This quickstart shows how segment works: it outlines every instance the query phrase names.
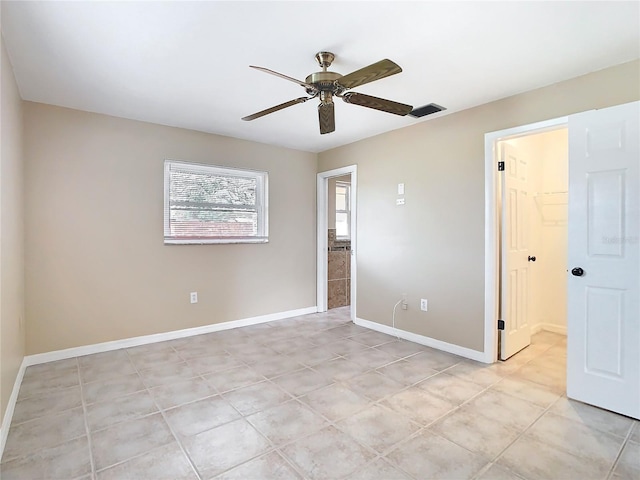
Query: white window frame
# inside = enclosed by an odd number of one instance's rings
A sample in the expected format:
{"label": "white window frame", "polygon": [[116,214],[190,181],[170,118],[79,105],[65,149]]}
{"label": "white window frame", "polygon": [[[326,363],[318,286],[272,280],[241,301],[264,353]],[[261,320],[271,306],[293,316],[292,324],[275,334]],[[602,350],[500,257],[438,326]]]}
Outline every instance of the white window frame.
{"label": "white window frame", "polygon": [[[351,184],[348,182],[336,181],[336,193],[338,187],[346,188],[345,203],[345,209],[341,210],[336,208],[336,218],[339,213],[345,213],[347,217],[347,236],[341,235],[343,236],[338,235],[336,230],[336,240],[350,240],[351,236],[351,230],[350,226],[351,222],[350,199],[351,193]],[[338,228],[335,225],[334,228]],[[336,204],[337,206],[337,199]]]}
{"label": "white window frame", "polygon": [[[268,173],[261,171],[242,169],[166,159],[164,165],[164,243],[176,245],[181,244],[226,244],[249,243],[268,243]],[[177,166],[181,170],[187,170],[196,173],[206,173],[234,177],[255,178],[257,187],[256,192],[257,236],[229,237],[197,237],[193,238],[175,237],[171,235],[170,226],[170,172],[173,165]]]}

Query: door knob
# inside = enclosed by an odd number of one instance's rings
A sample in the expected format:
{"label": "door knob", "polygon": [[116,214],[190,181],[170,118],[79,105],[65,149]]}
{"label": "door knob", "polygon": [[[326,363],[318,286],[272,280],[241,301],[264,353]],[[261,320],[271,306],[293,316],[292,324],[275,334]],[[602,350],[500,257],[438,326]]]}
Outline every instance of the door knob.
{"label": "door knob", "polygon": [[536,257],[534,256],[528,256],[528,261],[530,262],[534,262],[536,261]]}
{"label": "door knob", "polygon": [[579,267],[576,267],[571,270],[572,275],[577,276],[582,276],[584,275],[584,271],[583,269]]}

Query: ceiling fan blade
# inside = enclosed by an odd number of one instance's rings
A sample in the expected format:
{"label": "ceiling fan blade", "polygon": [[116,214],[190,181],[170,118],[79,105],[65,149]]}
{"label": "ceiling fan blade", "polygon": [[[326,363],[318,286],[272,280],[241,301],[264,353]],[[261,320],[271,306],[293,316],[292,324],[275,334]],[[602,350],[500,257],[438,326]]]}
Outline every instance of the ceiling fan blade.
{"label": "ceiling fan blade", "polygon": [[319,121],[320,129],[320,134],[326,134],[335,131],[335,117],[334,106],[333,101],[329,103],[320,103],[318,106]]}
{"label": "ceiling fan blade", "polygon": [[380,61],[341,77],[335,82],[340,86],[346,89],[350,89],[402,72],[402,68],[392,61],[387,59],[385,59]]}
{"label": "ceiling fan blade", "polygon": [[308,100],[314,97],[302,97],[295,99],[275,106],[242,118],[242,120],[246,121],[250,121],[283,109],[297,104],[306,102]]}
{"label": "ceiling fan blade", "polygon": [[354,92],[347,92],[342,97],[345,102],[394,114],[401,116],[405,116],[411,112],[413,108],[412,106],[372,96]]}
{"label": "ceiling fan blade", "polygon": [[309,90],[313,91],[317,91],[316,87],[312,85],[307,83],[288,76],[274,71],[263,67],[254,66],[250,65],[250,69],[251,68],[279,77],[297,84],[304,87]]}

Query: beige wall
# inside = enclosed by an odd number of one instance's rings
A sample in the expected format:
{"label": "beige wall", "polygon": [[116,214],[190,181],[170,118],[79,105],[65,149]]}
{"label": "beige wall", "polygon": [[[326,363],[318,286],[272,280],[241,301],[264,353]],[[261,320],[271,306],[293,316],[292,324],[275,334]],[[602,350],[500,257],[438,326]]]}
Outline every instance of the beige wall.
{"label": "beige wall", "polygon": [[529,183],[531,187],[529,232],[530,254],[536,256],[536,262],[530,264],[529,318],[533,329],[542,328],[566,334],[567,316],[567,271],[568,227],[567,223],[568,207],[568,130],[564,128],[559,130],[507,140],[528,163]]}
{"label": "beige wall", "polygon": [[4,416],[17,374],[25,353],[25,334],[23,326],[24,314],[23,194],[23,182],[22,103],[14,77],[13,70],[4,47],[0,45],[1,54],[0,133],[1,150],[0,155],[0,422]]}
{"label": "beige wall", "polygon": [[[257,143],[40,104],[25,102],[27,350],[29,354],[211,324],[295,309],[315,306],[315,201],[316,155]],[[167,246],[163,244],[163,160],[173,159],[269,171],[269,240],[268,244]],[[191,291],[198,291],[199,303],[191,305],[188,298]]]}
{"label": "beige wall", "polygon": [[[397,326],[402,329],[479,351],[483,350],[484,306],[484,133],[640,99],[640,62],[635,61],[567,81],[384,134],[319,154],[319,172],[353,164],[358,164],[357,316],[361,318],[389,325],[393,306],[405,291],[408,295],[409,309],[396,315]],[[403,182],[406,187],[406,206],[395,206],[396,184]],[[429,313],[419,311],[419,298],[429,299]]]}

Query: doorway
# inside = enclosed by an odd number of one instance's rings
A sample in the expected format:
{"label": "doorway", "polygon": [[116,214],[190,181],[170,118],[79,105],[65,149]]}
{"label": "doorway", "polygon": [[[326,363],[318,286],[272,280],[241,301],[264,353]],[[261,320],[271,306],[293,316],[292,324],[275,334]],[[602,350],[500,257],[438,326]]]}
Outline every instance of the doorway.
{"label": "doorway", "polygon": [[552,131],[568,127],[568,116],[485,134],[485,292],[484,362],[489,363],[498,361],[498,329],[500,322],[496,326],[496,319],[500,318],[501,309],[500,296],[502,279],[501,270],[501,244],[503,231],[501,227],[502,210],[498,170],[502,166],[498,163],[505,160],[500,158],[502,152],[499,148],[500,142]]}
{"label": "doorway", "polygon": [[350,267],[351,253],[350,218],[351,174],[328,178],[328,209],[327,213],[328,223],[327,235],[328,243],[328,257],[327,306],[328,310],[339,308],[348,309],[351,303],[350,298]]}
{"label": "doorway", "polygon": [[[567,127],[569,142],[568,236],[567,309],[567,360],[566,379],[567,397],[635,418],[640,418],[640,352],[637,347],[640,336],[640,327],[637,320],[640,309],[640,217],[638,213],[640,205],[640,101],[574,114],[570,116],[485,134],[485,337],[484,360],[491,364],[498,359],[497,341],[500,324],[500,245],[502,234],[497,170],[501,167],[498,148],[500,141]],[[505,324],[512,319],[512,312],[503,312]]]}
{"label": "doorway", "polygon": [[356,273],[356,242],[357,232],[356,227],[357,207],[357,168],[356,165],[318,173],[317,178],[317,304],[318,312],[324,312],[330,309],[339,308],[344,310],[349,309],[352,322],[356,317],[355,311]]}
{"label": "doorway", "polygon": [[498,345],[498,359],[505,360],[531,344],[532,336],[542,330],[564,335],[567,331],[567,287],[566,283],[568,228],[568,129],[563,128],[504,139],[497,142],[497,151],[503,166],[497,172],[498,202],[500,210],[499,225],[500,232],[499,249],[499,318],[509,317],[510,322],[502,322]]}

